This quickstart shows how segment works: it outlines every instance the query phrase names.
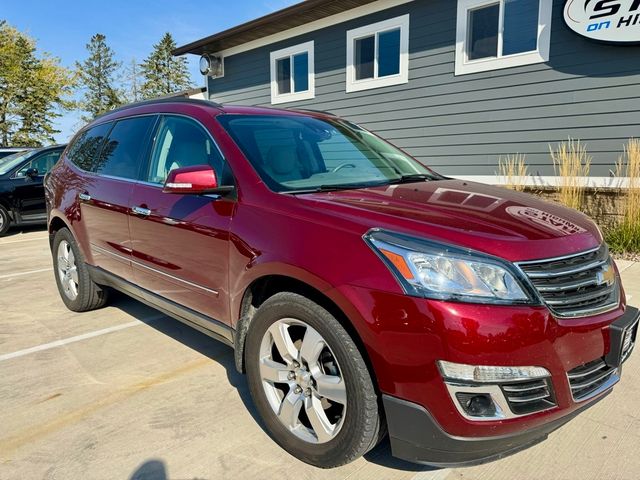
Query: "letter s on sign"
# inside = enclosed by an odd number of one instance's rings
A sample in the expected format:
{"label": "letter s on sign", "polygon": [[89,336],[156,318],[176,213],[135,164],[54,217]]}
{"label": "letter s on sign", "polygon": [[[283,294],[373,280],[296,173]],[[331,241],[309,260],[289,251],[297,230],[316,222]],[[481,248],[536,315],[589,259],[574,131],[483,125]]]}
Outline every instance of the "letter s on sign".
{"label": "letter s on sign", "polygon": [[[619,12],[621,7],[620,3],[616,0],[600,0],[594,5],[593,10],[594,14],[589,19],[594,19],[614,15]],[[588,0],[585,4],[585,9],[589,2]]]}

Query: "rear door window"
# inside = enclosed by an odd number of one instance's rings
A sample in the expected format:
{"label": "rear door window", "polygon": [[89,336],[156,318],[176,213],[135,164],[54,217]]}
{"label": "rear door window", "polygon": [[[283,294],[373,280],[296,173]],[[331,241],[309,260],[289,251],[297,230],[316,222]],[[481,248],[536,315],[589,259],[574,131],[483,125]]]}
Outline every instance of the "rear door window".
{"label": "rear door window", "polygon": [[99,174],[109,176],[127,179],[138,179],[141,161],[148,145],[149,135],[158,117],[151,115],[120,120],[116,122],[101,150],[96,160],[93,171]]}
{"label": "rear door window", "polygon": [[86,130],[79,135],[70,147],[67,156],[71,162],[80,168],[86,171],[94,171],[94,167],[97,161],[97,157],[108,133],[112,126],[110,122],[95,126]]}

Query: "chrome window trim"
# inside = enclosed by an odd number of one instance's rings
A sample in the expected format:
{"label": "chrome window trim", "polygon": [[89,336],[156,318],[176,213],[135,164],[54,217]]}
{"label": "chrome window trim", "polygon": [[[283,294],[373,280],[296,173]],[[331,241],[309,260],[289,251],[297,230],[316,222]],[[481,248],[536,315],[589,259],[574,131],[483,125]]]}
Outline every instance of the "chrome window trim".
{"label": "chrome window trim", "polygon": [[217,296],[220,295],[218,291],[183,279],[166,273],[156,269],[143,264],[137,261],[107,250],[94,244],[90,244],[92,250],[95,250],[99,252],[113,256],[137,266],[149,270],[153,272],[172,279],[179,282],[205,291],[213,294]]}

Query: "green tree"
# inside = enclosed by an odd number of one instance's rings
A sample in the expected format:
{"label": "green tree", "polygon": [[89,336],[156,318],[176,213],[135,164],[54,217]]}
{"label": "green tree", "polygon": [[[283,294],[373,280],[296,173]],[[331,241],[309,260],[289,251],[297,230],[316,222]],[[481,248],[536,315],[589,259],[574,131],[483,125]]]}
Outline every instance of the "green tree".
{"label": "green tree", "polygon": [[125,97],[128,102],[137,102],[143,99],[141,90],[142,82],[142,74],[140,66],[135,58],[133,57],[125,70],[124,79],[124,93]]}
{"label": "green tree", "polygon": [[164,96],[190,88],[192,86],[188,70],[186,58],[177,58],[173,56],[171,52],[176,48],[176,44],[170,33],[165,33],[159,43],[154,45],[151,53],[144,61],[141,65],[141,68],[144,79],[141,90],[144,98],[151,98]]}
{"label": "green tree", "polygon": [[121,65],[115,58],[114,51],[106,44],[106,37],[102,34],[96,34],[91,37],[90,42],[86,45],[89,55],[83,62],[76,62],[76,69],[80,85],[85,89],[83,99],[79,103],[80,109],[89,113],[82,118],[88,121],[94,117],[121,105],[123,101],[122,95],[115,86],[116,75]]}
{"label": "green tree", "polygon": [[71,97],[74,84],[74,76],[71,71],[61,66],[58,59],[45,54],[41,55],[37,54],[35,41],[8,24],[4,21],[0,21],[0,143],[4,145],[27,146],[40,146],[54,141],[54,135],[60,131],[54,128],[54,120],[61,116],[61,111],[72,108],[73,104]]}

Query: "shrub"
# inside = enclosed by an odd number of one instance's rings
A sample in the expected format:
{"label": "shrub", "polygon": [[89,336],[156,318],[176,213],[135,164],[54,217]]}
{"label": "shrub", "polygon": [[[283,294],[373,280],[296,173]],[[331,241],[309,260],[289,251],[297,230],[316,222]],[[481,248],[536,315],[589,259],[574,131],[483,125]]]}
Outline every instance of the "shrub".
{"label": "shrub", "polygon": [[581,209],[584,204],[584,187],[582,184],[581,177],[588,177],[591,163],[591,156],[587,153],[586,148],[580,141],[569,138],[568,141],[560,143],[555,151],[550,145],[550,151],[553,161],[556,175],[560,177],[559,194],[559,201],[570,208]]}
{"label": "shrub", "polygon": [[504,180],[504,186],[517,191],[523,191],[526,186],[526,179],[528,176],[528,168],[525,162],[525,155],[517,154],[515,155],[509,155],[504,158],[502,156],[499,158],[498,169],[498,176]]}
{"label": "shrub", "polygon": [[612,251],[620,253],[640,252],[640,140],[631,138],[624,149],[624,153],[617,162],[616,175],[626,177],[628,183],[627,188],[624,192],[624,210],[622,219],[619,224],[609,229],[605,235]]}

